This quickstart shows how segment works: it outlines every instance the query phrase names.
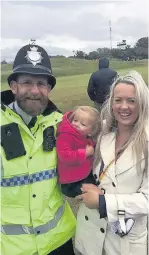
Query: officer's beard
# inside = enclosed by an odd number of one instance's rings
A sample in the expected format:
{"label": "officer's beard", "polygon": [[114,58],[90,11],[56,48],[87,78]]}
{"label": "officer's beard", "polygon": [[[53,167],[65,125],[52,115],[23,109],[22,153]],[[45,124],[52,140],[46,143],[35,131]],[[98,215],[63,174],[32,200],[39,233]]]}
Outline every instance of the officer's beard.
{"label": "officer's beard", "polygon": [[49,99],[48,98],[48,97],[33,95],[30,93],[26,93],[22,95],[18,93],[15,96],[15,100],[16,100],[19,107],[27,114],[34,117],[35,116],[39,115],[44,112],[48,104]]}

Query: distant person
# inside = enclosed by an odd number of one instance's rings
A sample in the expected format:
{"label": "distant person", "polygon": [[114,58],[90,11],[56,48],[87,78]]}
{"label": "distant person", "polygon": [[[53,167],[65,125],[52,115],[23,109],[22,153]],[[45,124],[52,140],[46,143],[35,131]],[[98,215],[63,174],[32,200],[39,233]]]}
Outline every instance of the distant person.
{"label": "distant person", "polygon": [[58,169],[59,181],[61,185],[62,193],[69,197],[74,197],[82,193],[81,188],[83,183],[96,183],[92,174],[92,167],[94,151],[94,147],[98,136],[100,131],[100,114],[98,110],[92,107],[88,106],[81,106],[76,108],[72,111],[68,112],[64,115],[63,119],[59,126],[57,130],[57,137],[56,146],[58,157]]}
{"label": "distant person", "polygon": [[88,87],[87,91],[89,96],[92,101],[94,101],[94,105],[96,109],[100,110],[102,105],[104,102],[108,93],[109,93],[110,87],[114,80],[117,76],[117,72],[109,68],[109,60],[105,57],[104,57],[99,60],[99,70],[98,70],[91,75],[88,85]]}

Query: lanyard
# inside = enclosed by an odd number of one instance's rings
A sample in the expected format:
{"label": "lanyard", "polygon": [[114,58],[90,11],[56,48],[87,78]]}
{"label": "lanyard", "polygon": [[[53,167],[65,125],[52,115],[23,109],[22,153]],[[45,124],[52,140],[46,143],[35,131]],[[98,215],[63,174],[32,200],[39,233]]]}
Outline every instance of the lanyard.
{"label": "lanyard", "polygon": [[115,159],[116,158],[112,159],[108,165],[104,168],[102,172],[99,176],[99,181],[101,181],[105,175],[108,169],[112,164],[113,162],[114,164]]}

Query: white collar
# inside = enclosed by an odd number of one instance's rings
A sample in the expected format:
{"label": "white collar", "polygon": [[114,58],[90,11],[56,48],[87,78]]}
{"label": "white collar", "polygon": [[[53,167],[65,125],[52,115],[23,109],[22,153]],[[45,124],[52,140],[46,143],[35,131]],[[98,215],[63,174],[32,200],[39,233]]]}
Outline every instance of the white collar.
{"label": "white collar", "polygon": [[28,125],[32,118],[33,117],[29,115],[22,110],[18,105],[16,101],[7,106],[13,110],[15,110],[17,114],[21,116],[25,123]]}

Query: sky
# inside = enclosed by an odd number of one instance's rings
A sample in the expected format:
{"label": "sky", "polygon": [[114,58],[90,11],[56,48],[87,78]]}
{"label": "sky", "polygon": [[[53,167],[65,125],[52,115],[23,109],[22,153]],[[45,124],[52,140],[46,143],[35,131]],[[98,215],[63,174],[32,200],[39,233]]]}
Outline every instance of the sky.
{"label": "sky", "polygon": [[1,0],[1,60],[5,59],[9,61],[13,60],[17,52],[21,47],[30,42],[30,39],[36,39],[36,43],[46,49],[49,55],[62,55],[69,56],[74,55],[74,51],[78,50],[82,50],[87,53],[102,47],[110,47],[110,21],[111,23],[111,34],[112,48],[117,47],[117,43],[126,40],[127,44],[133,46],[139,38],[148,36],[148,0],[138,0],[130,1],[128,0],[104,1],[41,1],[36,0],[32,1],[15,1],[11,0],[9,1]]}

